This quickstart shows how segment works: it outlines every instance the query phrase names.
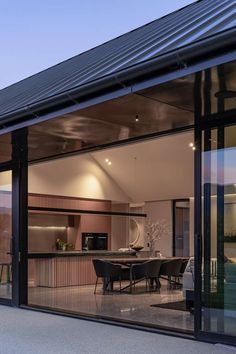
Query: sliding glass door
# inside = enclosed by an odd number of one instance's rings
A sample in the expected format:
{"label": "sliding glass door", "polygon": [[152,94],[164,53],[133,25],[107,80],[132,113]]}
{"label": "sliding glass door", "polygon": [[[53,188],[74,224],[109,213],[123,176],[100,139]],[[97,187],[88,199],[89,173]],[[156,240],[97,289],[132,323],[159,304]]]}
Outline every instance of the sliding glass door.
{"label": "sliding glass door", "polygon": [[12,170],[6,170],[4,171],[0,171],[0,300],[12,300]]}
{"label": "sliding glass door", "polygon": [[196,307],[200,304],[200,310],[197,316],[199,334],[209,338],[216,338],[220,336],[227,342],[236,335],[236,125],[231,126],[222,126],[215,128],[210,128],[203,130],[201,138],[202,142],[202,151],[200,156],[202,173],[198,176],[201,181],[201,188],[199,195],[196,195],[196,209],[202,209],[196,215],[200,216],[199,220],[195,219],[196,223],[200,223],[200,218],[202,223],[199,227],[199,234],[196,234],[196,260],[198,263],[195,268],[196,273]]}

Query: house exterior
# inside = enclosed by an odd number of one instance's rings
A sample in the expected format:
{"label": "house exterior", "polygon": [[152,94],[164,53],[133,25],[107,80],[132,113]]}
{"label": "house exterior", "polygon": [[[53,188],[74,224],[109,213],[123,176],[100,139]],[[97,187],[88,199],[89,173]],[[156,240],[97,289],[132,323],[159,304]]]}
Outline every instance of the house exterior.
{"label": "house exterior", "polygon": [[[150,140],[180,134],[176,147],[181,140],[182,133],[192,132],[193,168],[193,216],[194,224],[192,249],[193,262],[194,292],[191,297],[194,302],[194,317],[191,335],[200,340],[235,344],[236,331],[229,326],[236,320],[236,270],[233,262],[234,256],[234,199],[236,180],[235,165],[236,131],[236,0],[201,0],[32,76],[0,91],[0,165],[2,230],[0,237],[4,241],[0,244],[6,254],[0,262],[1,279],[5,276],[5,281],[12,289],[7,294],[0,292],[0,303],[19,307],[30,306],[37,308],[42,307],[50,312],[61,311],[52,305],[35,307],[29,300],[30,260],[35,257],[29,251],[29,211],[33,212],[69,214],[68,210],[81,215],[91,213],[98,215],[143,218],[148,212],[140,209],[140,201],[153,201],[150,190],[143,199],[137,184],[136,191],[138,198],[132,198],[132,211],[118,208],[108,209],[110,197],[103,197],[107,204],[98,207],[99,195],[90,187],[91,196],[87,195],[82,187],[81,198],[68,209],[65,199],[58,201],[59,207],[51,201],[49,194],[54,182],[50,182],[48,189],[41,193],[47,200],[42,201],[39,196],[38,179],[34,180],[35,189],[27,182],[32,178],[29,169],[37,174],[37,164],[58,160],[62,166],[55,173],[63,174],[71,168],[64,165],[65,158],[79,156],[83,159],[84,154],[102,154],[107,149],[127,147],[131,144],[144,143]],[[121,175],[119,188],[113,184],[115,176],[104,184],[103,190],[111,188],[116,199],[127,205],[124,185]],[[115,316],[99,315],[78,311],[78,316],[116,322]],[[120,324],[133,327],[134,322],[118,320]],[[149,324],[140,326],[158,330],[158,325]],[[37,255],[34,267],[38,267],[41,256]],[[123,173],[129,178],[129,163]],[[171,200],[184,199],[178,193]],[[69,179],[58,187],[62,189],[66,183],[73,183]],[[93,207],[87,204],[89,198],[93,198]],[[134,188],[135,180],[129,182],[130,188]],[[6,172],[11,179],[4,183]],[[133,175],[141,173],[138,166]],[[162,150],[163,162],[167,150]],[[73,198],[73,194],[67,193],[68,198]],[[92,225],[92,219],[87,219],[88,224]],[[114,163],[107,158],[106,164]],[[176,251],[167,256],[176,256]],[[72,311],[62,310],[69,315]],[[122,248],[121,241],[116,248]],[[100,236],[105,232],[101,227]],[[52,166],[50,176],[54,175]],[[88,227],[84,233],[90,233]],[[68,220],[68,227],[73,227]],[[185,336],[185,329],[180,333]],[[31,227],[39,227],[37,223]]]}

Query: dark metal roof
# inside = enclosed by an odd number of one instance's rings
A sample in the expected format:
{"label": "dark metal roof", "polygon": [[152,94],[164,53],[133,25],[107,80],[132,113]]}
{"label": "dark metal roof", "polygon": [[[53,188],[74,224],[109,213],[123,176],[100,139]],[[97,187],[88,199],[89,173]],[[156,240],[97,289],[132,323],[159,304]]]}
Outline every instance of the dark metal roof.
{"label": "dark metal roof", "polygon": [[[72,58],[30,77],[8,87],[0,91],[0,121],[7,117],[9,113],[13,114],[21,109],[38,104],[42,104],[50,98],[55,98],[66,92],[73,92],[74,89],[80,90],[85,84],[92,83],[96,84],[102,78],[113,77],[118,73],[131,68],[138,68],[138,65],[172,52],[178,49],[189,46],[196,42],[200,42],[236,27],[236,0],[201,0],[186,7],[132,31]],[[224,46],[224,42],[220,45]]]}

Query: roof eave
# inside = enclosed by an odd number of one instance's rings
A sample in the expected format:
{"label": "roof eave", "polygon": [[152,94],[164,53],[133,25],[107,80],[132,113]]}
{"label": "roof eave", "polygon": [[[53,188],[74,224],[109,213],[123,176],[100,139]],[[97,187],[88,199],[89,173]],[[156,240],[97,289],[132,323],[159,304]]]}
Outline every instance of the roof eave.
{"label": "roof eave", "polygon": [[24,117],[31,115],[35,116],[37,112],[50,109],[64,103],[73,102],[86,96],[91,95],[118,84],[122,85],[131,80],[141,80],[141,78],[154,72],[167,69],[168,67],[175,66],[179,67],[187,61],[204,55],[208,55],[212,52],[222,50],[236,44],[236,26],[228,30],[217,34],[217,35],[198,41],[186,46],[164,54],[125,69],[116,72],[67,91],[27,106],[0,116],[0,125],[10,124],[9,123],[13,124]]}

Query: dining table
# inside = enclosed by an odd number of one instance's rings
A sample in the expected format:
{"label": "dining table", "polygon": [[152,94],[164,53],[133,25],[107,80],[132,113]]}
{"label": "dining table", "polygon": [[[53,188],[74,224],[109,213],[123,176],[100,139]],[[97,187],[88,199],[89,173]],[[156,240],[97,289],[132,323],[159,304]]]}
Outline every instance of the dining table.
{"label": "dining table", "polygon": [[179,257],[171,256],[169,257],[134,257],[116,258],[108,258],[104,257],[103,260],[106,260],[112,263],[120,264],[125,265],[129,265],[141,263],[155,259],[157,259],[163,261],[163,262],[166,261],[177,259],[183,259],[181,260],[189,259],[189,257]]}
{"label": "dining table", "polygon": [[[132,286],[133,282],[132,275],[132,265],[137,264],[141,264],[148,261],[156,259],[159,260],[164,263],[164,262],[169,261],[175,259],[182,259],[184,260],[188,258],[184,257],[175,257],[171,256],[173,257],[136,257],[116,258],[107,258],[107,261],[114,264],[119,264],[119,265],[128,267],[130,269],[129,284],[122,288],[121,291],[123,291],[129,288],[130,289],[130,293],[132,293]],[[111,284],[112,289],[113,288],[113,284]],[[103,258],[103,260],[106,260],[106,258]]]}
{"label": "dining table", "polygon": [[129,282],[129,284],[122,288],[121,291],[123,291],[127,289],[130,289],[130,293],[132,293],[133,278],[132,275],[132,265],[137,264],[141,264],[153,259],[157,259],[162,261],[164,262],[168,259],[164,258],[150,257],[146,258],[136,257],[126,257],[128,258],[123,258],[119,259],[115,258],[110,259],[109,261],[115,264],[118,264],[124,266],[129,267],[130,271]]}
{"label": "dining table", "polygon": [[[132,266],[134,264],[140,264],[151,260],[156,259],[160,260],[164,262],[165,261],[170,260],[174,257],[171,258],[149,257],[144,258],[140,257],[128,257],[126,258],[111,258],[107,259],[109,262],[116,264],[124,265],[128,266]],[[104,260],[106,260],[106,259],[105,257]]]}

